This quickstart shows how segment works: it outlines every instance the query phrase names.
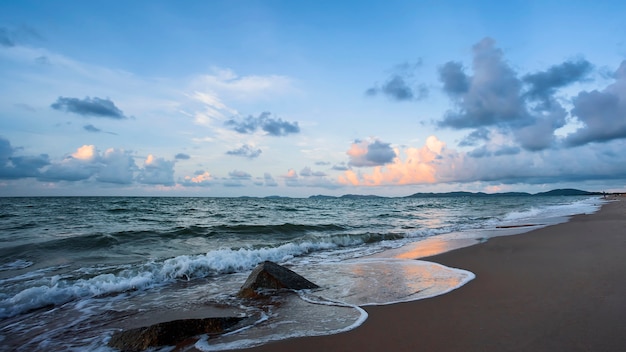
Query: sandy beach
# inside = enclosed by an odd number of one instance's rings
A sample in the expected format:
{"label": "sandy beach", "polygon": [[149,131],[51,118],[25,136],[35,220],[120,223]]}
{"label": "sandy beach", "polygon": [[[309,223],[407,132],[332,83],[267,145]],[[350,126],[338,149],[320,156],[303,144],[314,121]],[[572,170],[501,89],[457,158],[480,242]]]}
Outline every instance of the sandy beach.
{"label": "sandy beach", "polygon": [[476,279],[453,292],[430,299],[384,306],[365,307],[370,316],[363,325],[349,332],[328,336],[299,338],[266,344],[246,351],[427,351],[626,351],[626,202],[622,200],[606,204],[596,214],[575,216],[569,222],[540,229],[520,235],[494,238],[484,243],[435,256],[425,259],[448,266],[468,270],[476,274]]}

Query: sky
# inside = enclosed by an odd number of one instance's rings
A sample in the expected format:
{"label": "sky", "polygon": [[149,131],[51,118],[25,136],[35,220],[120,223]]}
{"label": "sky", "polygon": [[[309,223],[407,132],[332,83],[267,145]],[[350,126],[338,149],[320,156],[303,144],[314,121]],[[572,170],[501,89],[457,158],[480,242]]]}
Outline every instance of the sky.
{"label": "sky", "polygon": [[620,1],[273,1],[234,0],[194,1],[72,1],[0,1],[0,196],[294,196],[360,194],[403,196],[419,192],[539,192],[560,188],[613,192],[626,190],[626,2]]}

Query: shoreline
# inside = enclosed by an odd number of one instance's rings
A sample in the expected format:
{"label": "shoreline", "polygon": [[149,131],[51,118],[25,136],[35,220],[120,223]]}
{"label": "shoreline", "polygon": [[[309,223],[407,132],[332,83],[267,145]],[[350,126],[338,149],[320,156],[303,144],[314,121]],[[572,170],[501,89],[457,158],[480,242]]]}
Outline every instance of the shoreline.
{"label": "shoreline", "polygon": [[446,294],[428,299],[382,306],[365,306],[369,318],[355,330],[333,335],[288,339],[238,351],[378,351],[382,350],[405,351],[554,351],[558,350],[579,351],[626,351],[626,281],[626,262],[622,260],[626,244],[626,202],[622,200],[604,204],[597,213],[574,216],[567,222],[532,230],[521,235],[494,237],[483,243],[420,259],[473,272],[476,278],[460,288]]}

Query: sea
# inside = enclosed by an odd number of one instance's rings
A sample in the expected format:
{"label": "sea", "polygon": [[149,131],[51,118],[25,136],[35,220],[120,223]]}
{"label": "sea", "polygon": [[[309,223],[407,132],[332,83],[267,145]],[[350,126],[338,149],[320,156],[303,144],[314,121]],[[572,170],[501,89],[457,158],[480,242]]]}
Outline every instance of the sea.
{"label": "sea", "polygon": [[[596,212],[604,201],[596,196],[459,196],[455,197],[387,198],[369,197],[253,198],[115,197],[32,197],[0,198],[0,351],[116,351],[107,344],[115,332],[178,319],[232,316],[244,318],[239,326],[220,336],[202,335],[188,343],[195,349],[209,351],[245,348],[287,338],[334,334],[356,328],[368,318],[363,307],[430,298],[458,288],[476,277],[462,268],[451,268],[426,260],[432,255],[486,241],[491,237],[519,234],[537,228],[567,221],[571,215]],[[236,295],[254,267],[267,260],[283,265],[317,284],[321,288],[283,293],[260,301],[241,299]],[[154,350],[171,351],[176,347],[164,346]]]}

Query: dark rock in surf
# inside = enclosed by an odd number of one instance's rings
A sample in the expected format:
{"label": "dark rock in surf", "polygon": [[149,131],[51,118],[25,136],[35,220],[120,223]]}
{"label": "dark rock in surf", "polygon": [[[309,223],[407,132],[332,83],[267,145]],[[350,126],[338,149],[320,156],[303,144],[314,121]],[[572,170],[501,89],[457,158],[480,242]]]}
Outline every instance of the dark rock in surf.
{"label": "dark rock in surf", "polygon": [[287,268],[270,261],[265,261],[257,266],[252,272],[240,290],[237,296],[244,298],[254,298],[259,296],[258,290],[268,289],[269,290],[292,289],[297,290],[318,288],[319,286],[311,282],[298,274]]}
{"label": "dark rock in surf", "polygon": [[237,317],[213,317],[215,318],[195,319],[185,319],[155,324],[150,326],[127,330],[115,333],[108,343],[109,346],[126,352],[142,351],[152,347],[175,345],[197,335],[204,334],[220,334],[225,332],[245,318]]}

